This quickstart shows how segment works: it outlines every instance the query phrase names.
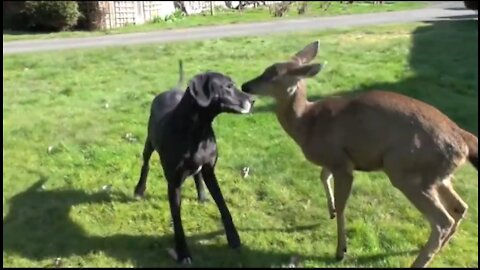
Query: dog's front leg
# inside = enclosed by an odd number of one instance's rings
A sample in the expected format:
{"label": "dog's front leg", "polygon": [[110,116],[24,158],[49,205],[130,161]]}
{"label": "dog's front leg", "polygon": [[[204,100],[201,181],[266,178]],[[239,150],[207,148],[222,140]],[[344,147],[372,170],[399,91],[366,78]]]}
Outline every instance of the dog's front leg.
{"label": "dog's front leg", "polygon": [[231,248],[238,248],[241,246],[241,242],[239,236],[232,219],[231,215],[222,195],[218,182],[214,173],[214,168],[210,165],[204,165],[202,169],[203,178],[206,185],[218,208],[220,212],[222,220],[226,233],[227,240]]}
{"label": "dog's front leg", "polygon": [[[175,248],[176,249],[177,261],[183,263],[191,264],[191,257],[186,241],[183,227],[181,217],[181,189],[180,185],[176,185],[171,182],[168,186],[168,195],[170,207],[171,214],[173,221],[174,228]],[[180,183],[181,181],[177,182]]]}

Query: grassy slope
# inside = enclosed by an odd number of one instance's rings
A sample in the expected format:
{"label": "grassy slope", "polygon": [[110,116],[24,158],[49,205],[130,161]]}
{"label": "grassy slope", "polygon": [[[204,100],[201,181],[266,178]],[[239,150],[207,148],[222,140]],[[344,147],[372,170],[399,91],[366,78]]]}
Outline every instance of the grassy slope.
{"label": "grassy slope", "polygon": [[355,14],[375,12],[395,11],[419,8],[424,7],[425,3],[415,2],[401,2],[387,3],[380,5],[374,5],[367,3],[354,3],[350,5],[342,4],[334,1],[326,11],[320,7],[320,3],[316,2],[314,3],[309,3],[307,14],[299,16],[295,7],[291,9],[287,16],[280,18],[274,18],[269,13],[268,8],[248,9],[241,13],[233,10],[217,11],[216,16],[204,15],[195,15],[171,22],[148,23],[143,25],[131,25],[116,29],[101,31],[88,32],[84,31],[70,31],[57,33],[43,34],[37,34],[17,32],[4,32],[3,37],[3,41],[58,38],[79,37],[96,36],[108,34],[113,34],[141,32],[201,26],[230,24],[262,21],[280,19],[290,19],[304,17],[329,16],[349,14]]}
{"label": "grassy slope", "polygon": [[[282,60],[312,40],[320,39],[322,43],[318,59],[329,63],[318,77],[309,81],[309,95],[313,98],[338,92],[376,88],[397,90],[434,104],[468,130],[477,133],[478,94],[477,27],[475,22],[439,22],[432,25],[419,24],[265,37],[217,40],[172,44],[20,55],[4,57],[3,124],[4,148],[3,199],[3,266],[40,267],[51,264],[55,257],[62,257],[64,266],[96,266],[113,267],[174,265],[164,249],[173,245],[165,182],[155,154],[152,161],[147,200],[138,202],[130,199],[139,174],[142,148],[150,102],[155,94],[175,84],[177,79],[177,58],[183,58],[188,76],[209,69],[221,71],[232,76],[239,84],[255,75],[274,60]],[[271,100],[262,99],[256,102],[256,112],[253,116],[221,115],[214,123],[220,150],[217,175],[244,245],[240,255],[228,249],[220,222],[218,211],[212,201],[204,205],[197,204],[193,180],[185,183],[182,213],[186,234],[197,266],[271,266],[287,264],[292,256],[300,256],[302,265],[319,267],[360,266],[400,267],[409,265],[416,255],[417,249],[427,240],[429,225],[381,173],[358,173],[347,208],[348,254],[342,263],[333,260],[336,243],[336,222],[329,219],[325,196],[319,180],[319,169],[305,161],[297,146],[284,134],[271,111]],[[478,267],[478,173],[467,164],[458,171],[455,181],[456,189],[470,207],[467,218],[452,241],[435,259],[432,266],[461,266]],[[239,177],[242,166],[251,167],[251,177],[244,180]],[[109,196],[98,191],[106,184],[114,186]],[[130,142],[122,137],[131,132],[139,141]],[[46,179],[43,192],[34,184]],[[48,146],[53,146],[51,153],[47,153]]]}

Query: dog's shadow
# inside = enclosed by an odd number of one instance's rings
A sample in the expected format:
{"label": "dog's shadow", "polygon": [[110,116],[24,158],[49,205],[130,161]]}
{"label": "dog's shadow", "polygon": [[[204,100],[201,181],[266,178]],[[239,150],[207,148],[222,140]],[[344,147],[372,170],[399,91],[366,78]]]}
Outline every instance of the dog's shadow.
{"label": "dog's shadow", "polygon": [[[81,267],[86,265],[69,265],[68,256],[94,256],[98,254],[103,254],[116,260],[137,267],[173,267],[178,266],[165,250],[174,244],[172,233],[165,236],[131,235],[119,234],[103,237],[90,234],[72,219],[71,209],[81,204],[98,204],[115,201],[126,204],[130,199],[126,197],[112,196],[106,193],[88,194],[80,190],[41,190],[45,180],[40,180],[25,191],[13,196],[9,202],[10,207],[7,215],[3,221],[3,250],[34,261],[54,259],[58,257],[67,259],[65,266]],[[219,236],[224,236],[223,230],[198,235],[186,234],[194,259],[194,267],[269,267],[289,264],[292,257],[298,257],[302,260],[311,260],[320,261],[326,264],[336,264],[333,254],[324,254],[324,256],[296,254],[290,252],[278,253],[255,249],[244,245],[239,251],[232,250],[226,245],[220,245],[200,244],[201,240],[207,240]],[[387,257],[406,253],[377,254],[355,258],[357,262],[372,264],[379,262]],[[286,233],[305,230],[318,229],[318,224],[303,226],[280,230]],[[265,233],[278,229],[239,229],[240,232],[246,233],[250,232]]]}

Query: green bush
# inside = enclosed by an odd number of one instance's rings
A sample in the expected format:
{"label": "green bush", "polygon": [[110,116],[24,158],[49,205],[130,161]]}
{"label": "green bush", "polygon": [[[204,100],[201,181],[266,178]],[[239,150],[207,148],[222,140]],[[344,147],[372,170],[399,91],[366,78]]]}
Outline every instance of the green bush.
{"label": "green bush", "polygon": [[472,10],[478,10],[478,2],[476,1],[464,1],[465,7]]}
{"label": "green bush", "polygon": [[173,22],[178,20],[182,20],[185,16],[185,14],[180,10],[176,10],[174,13],[169,15],[164,18],[164,21],[169,22]]}
{"label": "green bush", "polygon": [[56,31],[61,30],[61,31],[69,29],[76,25],[80,15],[77,2],[73,1],[25,1],[24,13],[26,14],[29,23],[29,27],[40,30]]}
{"label": "green bush", "polygon": [[97,30],[102,28],[103,26],[104,13],[100,7],[97,1],[76,1],[78,4],[78,9],[81,14],[79,17],[77,25],[76,24],[75,29],[86,30]]}
{"label": "green bush", "polygon": [[3,1],[3,30],[25,30],[27,26],[27,20],[25,14],[21,13],[24,8],[24,1]]}

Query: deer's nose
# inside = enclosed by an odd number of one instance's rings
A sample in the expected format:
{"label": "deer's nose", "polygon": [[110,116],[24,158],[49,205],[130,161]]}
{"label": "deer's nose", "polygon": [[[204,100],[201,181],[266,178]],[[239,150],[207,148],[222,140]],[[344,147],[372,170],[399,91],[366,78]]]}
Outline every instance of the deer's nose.
{"label": "deer's nose", "polygon": [[243,83],[245,84],[242,84],[241,88],[243,92],[249,93],[251,92],[251,88],[249,87],[248,83]]}

